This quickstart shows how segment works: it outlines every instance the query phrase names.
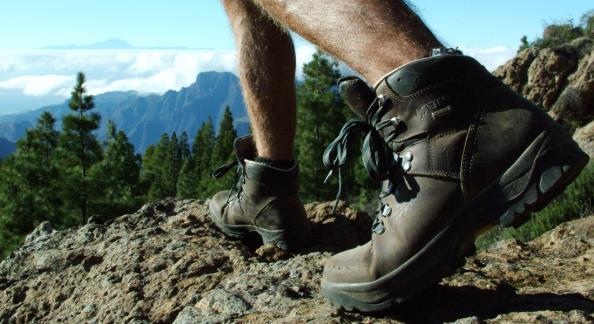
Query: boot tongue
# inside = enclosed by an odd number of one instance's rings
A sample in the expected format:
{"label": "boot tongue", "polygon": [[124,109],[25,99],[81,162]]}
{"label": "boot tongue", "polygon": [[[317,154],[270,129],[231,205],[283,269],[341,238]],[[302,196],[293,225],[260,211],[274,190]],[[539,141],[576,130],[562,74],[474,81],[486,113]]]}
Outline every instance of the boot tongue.
{"label": "boot tongue", "polygon": [[246,135],[248,136],[239,137],[234,140],[234,146],[235,152],[237,159],[240,163],[245,164],[246,159],[250,160],[254,160],[256,157],[256,150],[252,135]]}
{"label": "boot tongue", "polygon": [[338,81],[339,94],[348,106],[359,116],[365,118],[367,109],[368,109],[375,97],[374,93],[364,81],[357,77],[353,76],[342,78]]}
{"label": "boot tongue", "polygon": [[240,137],[235,139],[233,144],[236,157],[235,160],[219,167],[212,172],[212,176],[217,179],[222,177],[229,171],[235,167],[240,164],[244,167],[246,164],[246,160],[253,160],[256,156],[256,149],[251,135]]}

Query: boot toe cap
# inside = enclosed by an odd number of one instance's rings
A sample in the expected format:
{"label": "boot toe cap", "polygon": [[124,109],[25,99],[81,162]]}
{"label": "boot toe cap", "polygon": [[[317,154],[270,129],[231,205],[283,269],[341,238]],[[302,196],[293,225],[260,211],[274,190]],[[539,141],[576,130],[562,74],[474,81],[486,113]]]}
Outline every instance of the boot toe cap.
{"label": "boot toe cap", "polygon": [[222,220],[222,217],[224,209],[227,204],[228,197],[229,193],[229,191],[221,191],[217,193],[210,199],[209,204],[210,213],[215,217]]}
{"label": "boot toe cap", "polygon": [[370,243],[342,252],[333,256],[326,262],[323,273],[322,282],[338,284],[361,283],[369,282],[376,279],[372,272],[371,252]]}

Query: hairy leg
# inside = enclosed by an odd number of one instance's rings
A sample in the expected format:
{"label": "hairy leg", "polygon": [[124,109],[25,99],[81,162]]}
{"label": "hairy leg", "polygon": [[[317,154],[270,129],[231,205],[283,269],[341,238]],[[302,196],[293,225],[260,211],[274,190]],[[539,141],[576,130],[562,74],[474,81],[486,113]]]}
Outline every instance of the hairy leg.
{"label": "hairy leg", "polygon": [[239,74],[245,100],[249,114],[259,157],[275,160],[291,160],[293,156],[293,147],[296,119],[296,99],[294,82],[295,72],[295,56],[293,44],[290,36],[287,31],[273,21],[257,6],[252,1],[238,0],[223,0],[223,4],[229,18],[234,33],[238,56]]}
{"label": "hairy leg", "polygon": [[401,0],[355,0],[346,2],[335,0],[330,1],[308,0],[255,0],[260,6],[278,21],[355,69],[370,82],[375,83],[385,74],[400,65],[428,55],[432,48],[441,47],[440,43],[418,16]]}

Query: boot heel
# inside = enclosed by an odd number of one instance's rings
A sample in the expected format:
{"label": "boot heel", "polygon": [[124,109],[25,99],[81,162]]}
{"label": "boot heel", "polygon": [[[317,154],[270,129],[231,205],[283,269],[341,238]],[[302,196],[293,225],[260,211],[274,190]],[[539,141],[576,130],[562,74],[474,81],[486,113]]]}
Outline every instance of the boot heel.
{"label": "boot heel", "polygon": [[521,195],[513,200],[505,212],[499,216],[499,224],[504,227],[514,226],[519,227],[527,221],[532,213],[541,210],[552,200],[557,196],[577,177],[588,162],[589,158],[577,145],[564,130],[555,129],[547,136],[539,150],[530,170],[530,181]]}
{"label": "boot heel", "polygon": [[263,244],[272,244],[283,250],[296,250],[310,243],[312,238],[310,225],[308,221],[303,227],[298,229],[294,228],[282,230],[269,230],[261,228],[256,228],[256,232],[262,237]]}

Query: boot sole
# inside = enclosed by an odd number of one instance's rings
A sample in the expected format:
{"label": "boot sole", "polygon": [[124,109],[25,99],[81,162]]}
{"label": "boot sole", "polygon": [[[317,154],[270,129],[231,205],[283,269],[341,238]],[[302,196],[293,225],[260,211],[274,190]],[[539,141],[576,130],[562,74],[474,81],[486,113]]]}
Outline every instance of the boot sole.
{"label": "boot sole", "polygon": [[311,241],[311,230],[309,224],[305,224],[304,227],[298,230],[294,229],[276,230],[265,229],[254,225],[227,225],[222,222],[214,211],[209,206],[209,216],[217,227],[228,236],[238,239],[244,239],[249,234],[254,232],[261,236],[263,244],[272,244],[283,250],[295,250],[302,247]]}
{"label": "boot sole", "polygon": [[520,156],[498,179],[488,186],[457,216],[436,235],[418,252],[395,270],[372,282],[360,283],[335,283],[322,280],[321,285],[322,294],[332,303],[349,311],[372,312],[386,310],[411,298],[450,274],[465,263],[465,257],[474,254],[474,239],[485,230],[495,225],[518,227],[527,221],[532,213],[540,210],[565,189],[579,174],[588,162],[589,158],[565,132],[556,127],[539,135]]}

